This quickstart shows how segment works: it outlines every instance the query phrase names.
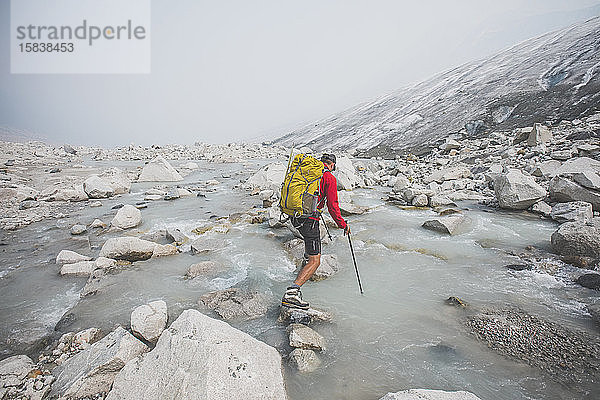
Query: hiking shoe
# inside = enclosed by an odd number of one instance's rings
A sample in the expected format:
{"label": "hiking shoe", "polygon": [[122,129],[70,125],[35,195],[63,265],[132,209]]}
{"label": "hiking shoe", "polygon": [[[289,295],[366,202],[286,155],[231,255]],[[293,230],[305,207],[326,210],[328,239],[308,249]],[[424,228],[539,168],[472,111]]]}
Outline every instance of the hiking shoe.
{"label": "hiking shoe", "polygon": [[283,297],[281,302],[282,306],[285,306],[290,308],[294,308],[306,310],[309,308],[309,303],[302,300],[302,294],[300,289],[295,287],[288,287]]}

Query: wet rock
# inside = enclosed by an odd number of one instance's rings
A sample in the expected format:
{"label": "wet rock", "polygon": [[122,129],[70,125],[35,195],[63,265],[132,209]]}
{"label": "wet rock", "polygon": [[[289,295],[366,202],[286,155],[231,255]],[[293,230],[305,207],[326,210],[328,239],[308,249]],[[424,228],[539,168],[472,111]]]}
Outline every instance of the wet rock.
{"label": "wet rock", "polygon": [[213,261],[205,261],[193,264],[188,268],[188,269],[185,275],[185,279],[192,279],[198,276],[206,275],[214,272],[222,268],[221,265]]}
{"label": "wet rock", "polygon": [[600,211],[600,192],[588,189],[562,176],[556,176],[551,180],[549,185],[550,197],[556,201],[561,202],[581,201],[591,203],[594,211]]}
{"label": "wet rock", "polygon": [[261,399],[280,400],[287,399],[283,380],[280,355],[275,349],[230,326],[226,323],[206,316],[195,310],[185,310],[170,327],[163,332],[155,348],[140,358],[128,363],[118,375],[106,400],[136,399],[159,400],[176,397],[183,399],[203,398],[208,399],[226,398],[233,400],[257,400]]}
{"label": "wet rock", "polygon": [[156,342],[166,326],[167,322],[167,305],[165,301],[161,300],[157,300],[149,303],[149,304],[137,307],[131,314],[131,329],[133,334],[150,342]]}
{"label": "wet rock", "polygon": [[217,250],[224,247],[225,243],[223,240],[215,238],[205,237],[200,237],[192,242],[191,247],[191,254],[200,254]]}
{"label": "wet rock", "polygon": [[535,182],[533,178],[525,175],[518,170],[512,170],[499,176],[494,182],[494,189],[496,197],[501,208],[519,210],[528,208],[546,196],[546,190]]}
{"label": "wet rock", "polygon": [[333,318],[332,314],[328,312],[312,308],[305,310],[290,308],[282,306],[280,309],[280,313],[278,318],[278,322],[286,324],[296,323],[300,323],[305,325],[309,325],[316,322],[331,322]]}
{"label": "wet rock", "polygon": [[35,366],[30,358],[25,355],[16,355],[4,359],[0,361],[0,390],[4,388],[20,386],[23,380]]}
{"label": "wet rock", "polygon": [[96,269],[96,261],[81,261],[76,263],[70,264],[65,264],[61,267],[60,274],[64,276],[89,276],[94,269]]}
{"label": "wet rock", "polygon": [[311,350],[322,351],[325,349],[325,341],[323,337],[314,330],[303,324],[295,323],[289,325],[286,329],[289,339],[289,343],[291,347]]}
{"label": "wet rock", "polygon": [[472,393],[464,391],[448,391],[424,389],[411,389],[393,393],[388,393],[379,400],[479,400],[481,399]]}
{"label": "wet rock", "polygon": [[553,234],[551,238],[552,247],[555,252],[562,255],[576,255],[596,258],[600,258],[600,218],[593,218],[591,222],[586,223],[580,222],[568,222],[561,225]]}
{"label": "wet rock", "polygon": [[591,317],[596,323],[596,324],[600,325],[600,304],[591,304],[587,306],[587,309]]}
{"label": "wet rock", "polygon": [[122,328],[118,327],[117,329],[102,339],[81,352],[75,355],[54,369],[53,373],[57,378],[52,387],[52,394],[68,398],[75,398],[90,397],[100,393],[106,393],[110,390],[116,375],[127,362],[137,357],[148,350],[147,346]]}
{"label": "wet rock", "polygon": [[170,182],[183,180],[183,177],[172,167],[170,163],[161,156],[158,156],[143,167],[142,171],[138,179],[139,182]]}
{"label": "wet rock", "polygon": [[59,254],[57,255],[56,260],[56,264],[70,264],[82,261],[88,261],[92,258],[87,256],[82,255],[70,250],[61,250]]}
{"label": "wet rock", "polygon": [[106,198],[110,197],[114,195],[114,191],[111,185],[110,185],[97,175],[92,175],[84,181],[83,186],[84,190],[88,197],[93,199]]}
{"label": "wet rock", "polygon": [[461,308],[467,307],[467,303],[466,303],[461,299],[457,297],[453,296],[450,297],[444,301],[446,305],[448,305],[458,307],[463,307]]}
{"label": "wet rock", "polygon": [[334,254],[327,254],[321,256],[321,261],[319,266],[315,272],[310,279],[312,281],[318,281],[326,279],[336,274],[339,270],[339,266],[337,256]]}
{"label": "wet rock", "polygon": [[296,348],[290,353],[289,358],[289,362],[291,366],[297,370],[302,373],[309,373],[313,372],[321,365],[321,361],[313,350],[304,349]]}
{"label": "wet rock", "polygon": [[593,217],[592,205],[586,202],[576,201],[578,202],[558,203],[552,207],[551,218],[559,222],[572,222],[579,221],[584,223],[590,221]]}
{"label": "wet rock", "polygon": [[453,235],[459,232],[462,226],[466,221],[466,217],[462,215],[454,214],[449,216],[438,218],[424,222],[422,225],[423,228],[446,234]]}
{"label": "wet rock", "polygon": [[511,270],[520,271],[527,270],[531,270],[533,269],[532,265],[524,264],[509,264],[511,265],[507,265],[504,267]]}
{"label": "wet rock", "polygon": [[170,244],[160,245],[162,244],[156,244],[153,251],[152,257],[161,257],[173,255],[178,254],[179,251],[176,246],[174,246]]}
{"label": "wet rock", "polygon": [[592,273],[590,274],[585,274],[581,276],[577,279],[577,283],[582,286],[587,288],[596,290],[600,290],[600,274],[596,274]]}
{"label": "wet rock", "polygon": [[149,259],[153,254],[156,243],[132,237],[119,237],[117,238],[112,238],[107,240],[100,251],[99,256],[118,260],[137,261]]}
{"label": "wet rock", "polygon": [[197,304],[202,308],[213,310],[215,313],[225,320],[249,320],[257,318],[263,315],[267,312],[267,303],[268,299],[264,295],[254,292],[247,292],[238,288],[230,288],[225,290],[210,292],[200,297]]}
{"label": "wet rock", "polygon": [[186,243],[189,239],[187,236],[178,229],[175,229],[167,228],[166,233],[166,239],[178,245],[180,245]]}
{"label": "wet rock", "polygon": [[85,225],[79,224],[75,224],[77,225],[73,225],[70,230],[71,235],[75,235],[74,236],[83,234],[83,233],[87,232],[87,228]]}
{"label": "wet rock", "polygon": [[126,205],[119,209],[117,213],[111,222],[111,226],[116,228],[123,229],[129,229],[137,226],[141,224],[142,220],[141,211],[134,206],[130,205]]}
{"label": "wet rock", "polygon": [[165,196],[164,195],[164,200],[169,201],[178,199],[181,197],[177,188],[175,188],[170,190],[169,190]]}

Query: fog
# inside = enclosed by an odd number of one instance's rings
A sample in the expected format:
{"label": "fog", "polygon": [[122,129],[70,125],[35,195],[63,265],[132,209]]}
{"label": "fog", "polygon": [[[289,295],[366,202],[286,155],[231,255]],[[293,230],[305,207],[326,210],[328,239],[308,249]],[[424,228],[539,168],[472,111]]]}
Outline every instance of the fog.
{"label": "fog", "polygon": [[214,143],[254,140],[286,134],[296,128],[362,102],[370,100],[463,63],[485,57],[523,40],[600,14],[600,0],[515,0],[497,1],[481,0],[408,2],[395,0],[321,1],[152,1],[152,57],[150,74],[11,74],[9,54],[10,38],[10,3],[2,0],[0,4],[1,28],[0,57],[0,125],[33,131],[51,142],[109,146],[135,144],[192,143],[199,141]]}

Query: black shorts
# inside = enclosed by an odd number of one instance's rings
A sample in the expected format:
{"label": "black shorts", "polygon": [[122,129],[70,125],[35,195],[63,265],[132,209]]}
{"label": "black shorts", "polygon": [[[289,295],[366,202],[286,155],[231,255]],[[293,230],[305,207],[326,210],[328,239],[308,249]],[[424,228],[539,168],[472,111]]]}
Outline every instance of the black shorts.
{"label": "black shorts", "polygon": [[304,240],[305,246],[305,253],[309,255],[317,255],[321,254],[321,245],[319,221],[314,219],[308,218],[301,218],[301,219],[292,217],[291,220],[293,226],[299,231],[302,236]]}

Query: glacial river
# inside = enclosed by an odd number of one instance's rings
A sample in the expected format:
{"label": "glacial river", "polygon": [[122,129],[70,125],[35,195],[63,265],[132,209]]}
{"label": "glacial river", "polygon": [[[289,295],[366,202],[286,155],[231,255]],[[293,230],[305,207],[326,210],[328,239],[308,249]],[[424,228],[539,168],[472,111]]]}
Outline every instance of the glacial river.
{"label": "glacial river", "polygon": [[[423,222],[437,215],[431,210],[404,210],[381,200],[386,189],[359,189],[352,192],[354,203],[372,208],[367,214],[348,218],[365,295],[360,295],[347,240],[340,230],[333,229],[334,242],[323,247],[323,254],[337,254],[342,271],[327,280],[304,285],[304,297],[314,306],[334,313],[333,322],[313,326],[327,341],[327,350],[319,356],[323,363],[316,372],[303,375],[285,366],[285,378],[290,399],[378,399],[387,392],[413,388],[471,391],[483,399],[555,399],[600,397],[600,387],[588,381],[567,387],[539,370],[496,354],[474,338],[462,323],[467,311],[443,304],[448,296],[458,296],[474,308],[489,306],[514,306],[566,326],[598,335],[583,303],[600,301],[598,293],[578,286],[571,281],[578,271],[571,267],[563,268],[554,276],[539,272],[507,270],[505,266],[519,261],[507,251],[519,251],[530,245],[547,250],[556,224],[523,214],[491,212],[472,203],[459,204],[471,221],[464,233],[450,237],[420,228]],[[88,224],[98,217],[108,224],[115,213],[113,205],[140,202],[151,184],[134,184],[130,194],[104,201],[99,209],[83,205],[67,218],[40,222],[14,232],[0,232],[0,358],[28,351],[35,356],[34,342],[50,334],[61,335],[53,329],[66,311],[73,314],[60,329],[75,331],[95,326],[107,333],[118,324],[127,327],[131,311],[137,306],[161,298],[168,303],[170,322],[184,309],[197,307],[197,299],[206,292],[236,286],[266,293],[271,301],[269,313],[260,319],[232,324],[288,354],[284,327],[276,322],[280,296],[295,274],[295,268],[281,244],[292,237],[286,228],[270,229],[266,223],[258,225],[236,224],[223,236],[229,245],[209,255],[194,256],[188,253],[136,263],[117,274],[108,276],[102,289],[95,295],[79,299],[86,278],[61,277],[54,260],[59,251],[65,248],[95,257],[104,241],[115,234],[96,235],[92,230],[86,238],[70,236],[69,229],[76,222]],[[237,173],[242,164],[201,164],[200,170],[186,177],[184,184],[214,179],[220,182],[205,198],[197,196],[170,201],[151,202],[142,212],[143,224],[132,232],[151,233],[168,227],[179,228],[193,238],[192,229],[214,218],[260,206],[260,199],[234,187],[249,175]],[[190,264],[207,259],[219,261],[225,268],[214,275],[188,280],[182,278]],[[255,161],[245,166],[256,169],[265,162]],[[133,163],[116,163],[121,166],[142,165]]]}

